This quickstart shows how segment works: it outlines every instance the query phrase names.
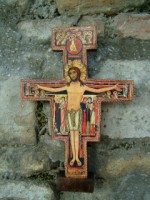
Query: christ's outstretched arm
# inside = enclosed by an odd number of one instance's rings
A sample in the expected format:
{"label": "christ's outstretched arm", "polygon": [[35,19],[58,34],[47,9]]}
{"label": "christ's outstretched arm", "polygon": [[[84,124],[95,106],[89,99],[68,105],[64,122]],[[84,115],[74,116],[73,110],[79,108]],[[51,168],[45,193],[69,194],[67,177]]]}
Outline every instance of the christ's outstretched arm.
{"label": "christ's outstretched arm", "polygon": [[55,92],[53,93],[58,92],[59,92],[67,90],[67,87],[66,86],[58,88],[54,88],[46,87],[38,85],[37,84],[37,88],[40,89],[45,90],[43,91]]}
{"label": "christ's outstretched arm", "polygon": [[85,90],[91,92],[96,93],[100,93],[112,90],[123,91],[116,85],[114,86],[103,88],[98,89],[87,87],[89,86],[85,86]]}

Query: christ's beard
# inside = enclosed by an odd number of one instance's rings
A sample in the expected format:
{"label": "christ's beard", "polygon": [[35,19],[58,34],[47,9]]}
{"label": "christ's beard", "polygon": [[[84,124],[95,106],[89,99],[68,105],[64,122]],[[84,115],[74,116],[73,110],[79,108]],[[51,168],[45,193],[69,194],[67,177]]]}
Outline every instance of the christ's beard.
{"label": "christ's beard", "polygon": [[71,77],[71,82],[77,82],[78,80],[78,78],[72,79]]}

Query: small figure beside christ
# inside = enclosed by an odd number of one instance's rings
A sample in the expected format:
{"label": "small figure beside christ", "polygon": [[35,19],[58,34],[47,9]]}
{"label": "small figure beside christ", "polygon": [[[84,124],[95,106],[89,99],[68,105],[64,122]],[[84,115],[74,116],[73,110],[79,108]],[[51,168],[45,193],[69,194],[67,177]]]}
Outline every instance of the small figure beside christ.
{"label": "small figure beside christ", "polygon": [[97,94],[113,90],[120,91],[120,89],[117,85],[104,88],[96,89],[85,85],[84,82],[86,78],[86,68],[80,61],[76,60],[71,62],[66,65],[65,69],[65,73],[66,85],[62,87],[58,88],[53,88],[37,85],[37,88],[52,93],[58,93],[63,91],[67,91],[67,99],[63,95],[55,105],[55,129],[58,133],[63,134],[68,133],[70,137],[70,143],[72,155],[71,161],[70,159],[69,164],[72,168],[75,165],[81,167],[83,164],[80,159],[79,154],[81,140],[80,142],[80,136],[84,134],[95,134],[95,129],[99,126],[96,121],[98,113],[97,112],[98,101],[95,95],[95,98],[89,97],[84,97],[85,92],[89,92],[95,94]]}
{"label": "small figure beside christ", "polygon": [[54,114],[53,124],[54,132],[58,134],[62,134],[65,135],[66,133],[66,118],[67,102],[66,97],[61,95],[62,96],[58,95],[55,95],[55,99]]}
{"label": "small figure beside christ", "polygon": [[[75,124],[75,120],[80,122],[79,126],[80,134],[84,136],[89,135],[94,135],[95,133],[95,131],[97,131],[99,127],[99,124],[97,123],[98,119],[98,100],[96,96],[97,95],[84,95],[82,100],[80,104],[80,110],[79,115],[76,115],[71,112],[69,113],[67,110],[67,95],[55,95],[54,117],[53,121],[53,125],[54,133],[60,135],[68,135],[70,127],[74,127],[76,123]],[[73,123],[72,123],[70,119],[72,119]]]}

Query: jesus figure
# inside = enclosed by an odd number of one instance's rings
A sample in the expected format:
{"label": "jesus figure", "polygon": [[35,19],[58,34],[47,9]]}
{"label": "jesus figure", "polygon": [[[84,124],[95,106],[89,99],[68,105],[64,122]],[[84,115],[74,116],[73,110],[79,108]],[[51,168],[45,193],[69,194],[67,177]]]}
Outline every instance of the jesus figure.
{"label": "jesus figure", "polygon": [[73,65],[67,70],[69,80],[70,80],[67,85],[60,88],[53,88],[37,85],[37,88],[40,89],[54,93],[60,92],[63,91],[67,91],[67,99],[68,97],[67,103],[68,101],[67,108],[67,112],[68,124],[69,128],[71,145],[72,153],[72,158],[69,164],[73,167],[73,166],[76,160],[77,166],[82,166],[82,164],[79,157],[79,139],[80,133],[81,121],[80,120],[82,115],[80,103],[86,90],[87,91],[94,93],[102,93],[108,91],[114,90],[121,91],[118,87],[117,85],[109,87],[97,89],[86,86],[82,80],[81,79],[81,72],[80,68]]}

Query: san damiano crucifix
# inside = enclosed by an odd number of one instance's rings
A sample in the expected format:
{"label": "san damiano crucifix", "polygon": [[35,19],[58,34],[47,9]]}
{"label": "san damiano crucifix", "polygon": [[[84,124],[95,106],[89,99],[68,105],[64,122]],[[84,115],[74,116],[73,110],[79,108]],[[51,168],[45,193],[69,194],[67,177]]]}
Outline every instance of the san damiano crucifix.
{"label": "san damiano crucifix", "polygon": [[96,49],[96,28],[89,26],[87,27],[79,27],[59,28],[53,29],[52,36],[52,46],[53,50],[59,50],[63,51],[64,75],[64,80],[48,81],[50,80],[21,80],[21,96],[23,100],[46,101],[50,101],[50,111],[51,115],[50,122],[51,126],[50,131],[53,139],[65,141],[65,176],[69,178],[77,178],[79,179],[88,177],[87,164],[87,142],[96,142],[100,141],[101,102],[115,102],[128,101],[132,100],[133,94],[133,80],[88,80],[87,63],[87,49]]}

